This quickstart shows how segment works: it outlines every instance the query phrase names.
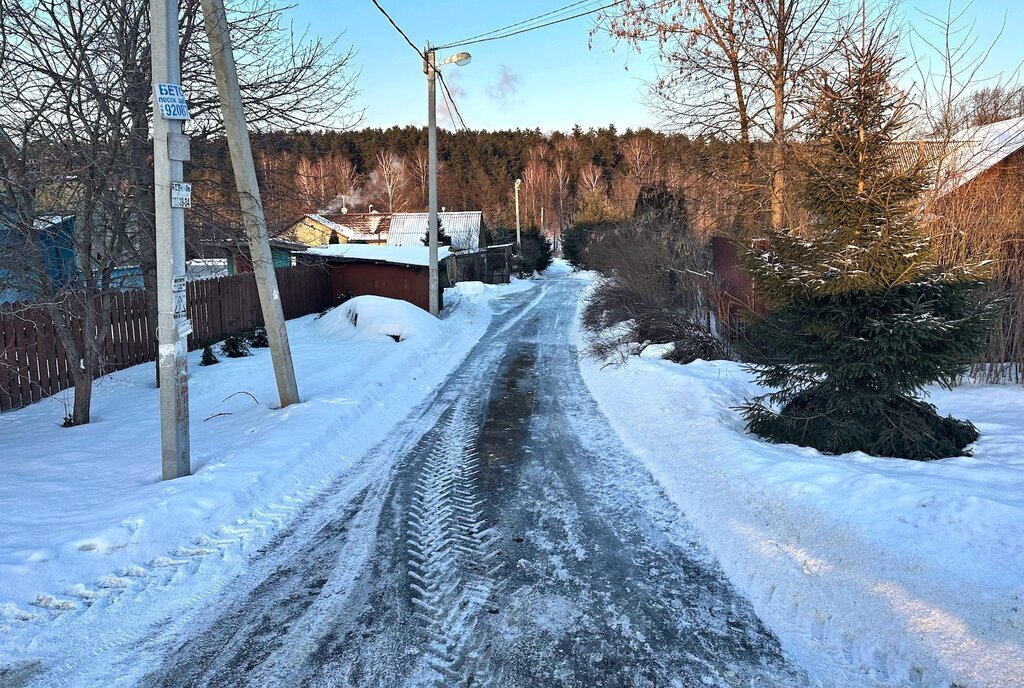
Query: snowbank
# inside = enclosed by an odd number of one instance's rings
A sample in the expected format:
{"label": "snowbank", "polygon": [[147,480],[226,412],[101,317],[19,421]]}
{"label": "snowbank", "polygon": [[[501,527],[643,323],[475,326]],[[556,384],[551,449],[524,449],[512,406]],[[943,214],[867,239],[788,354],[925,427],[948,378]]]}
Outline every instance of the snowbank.
{"label": "snowbank", "polygon": [[256,547],[332,479],[383,438],[457,366],[487,328],[493,298],[532,285],[479,289],[462,284],[460,301],[439,321],[407,303],[362,296],[318,319],[311,315],[287,323],[302,402],[279,411],[269,351],[257,349],[251,358],[223,359],[215,366],[199,367],[200,351],[189,354],[192,476],[161,483],[157,397],[151,363],[102,377],[95,387],[93,424],[66,430],[58,427],[71,393],[58,395],[18,411],[0,414],[0,585],[0,657],[6,632],[24,636],[26,625],[60,616],[55,610],[82,609],[125,588],[144,589],[164,571],[194,569],[196,559],[241,542],[231,565],[243,566],[246,548]]}
{"label": "snowbank", "polygon": [[684,367],[654,358],[630,358],[624,366],[604,368],[589,358],[580,362],[585,381],[618,432],[699,530],[731,579],[746,594],[792,656],[826,686],[1024,686],[1024,387],[988,386],[930,391],[940,411],[974,421],[983,432],[972,457],[922,463],[852,454],[833,457],[790,445],[769,445],[747,434],[735,406],[760,390],[742,368],[735,363],[698,361]]}
{"label": "snowbank", "polygon": [[329,312],[311,325],[313,331],[322,337],[338,337],[341,341],[351,338],[402,341],[418,336],[436,336],[442,328],[442,322],[420,308],[407,302],[373,295],[367,295],[354,298]]}

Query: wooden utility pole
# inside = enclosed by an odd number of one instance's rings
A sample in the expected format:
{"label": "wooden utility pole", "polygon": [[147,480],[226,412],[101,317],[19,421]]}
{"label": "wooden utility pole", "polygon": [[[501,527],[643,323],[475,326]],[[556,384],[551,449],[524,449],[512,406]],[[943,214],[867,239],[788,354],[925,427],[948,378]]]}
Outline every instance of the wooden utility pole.
{"label": "wooden utility pole", "polygon": [[206,31],[211,52],[236,184],[263,316],[268,336],[281,407],[299,402],[299,395],[267,230],[245,118],[224,4],[223,0],[202,0]]}
{"label": "wooden utility pole", "polygon": [[189,331],[185,298],[186,283],[184,225],[184,209],[189,203],[190,188],[183,183],[183,162],[188,159],[188,141],[182,134],[182,121],[190,118],[180,82],[180,69],[177,0],[150,0],[152,73],[154,96],[154,170],[158,327],[158,358],[160,378],[161,454],[162,480],[190,475],[190,450],[188,393],[187,335]]}

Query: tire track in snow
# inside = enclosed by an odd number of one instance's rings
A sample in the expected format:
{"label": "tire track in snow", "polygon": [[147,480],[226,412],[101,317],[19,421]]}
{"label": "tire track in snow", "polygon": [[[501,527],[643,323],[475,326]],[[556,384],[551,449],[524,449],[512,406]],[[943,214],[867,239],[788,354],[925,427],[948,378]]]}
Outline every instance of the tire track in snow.
{"label": "tire track in snow", "polygon": [[409,509],[407,550],[415,617],[428,639],[422,660],[435,674],[432,678],[433,685],[483,685],[479,676],[486,673],[486,653],[472,640],[483,636],[475,631],[481,616],[494,609],[494,598],[497,592],[496,576],[502,564],[496,563],[495,530],[486,525],[475,483],[480,461],[473,446],[477,427],[463,402],[454,407],[448,421],[440,431],[440,438],[424,461]]}

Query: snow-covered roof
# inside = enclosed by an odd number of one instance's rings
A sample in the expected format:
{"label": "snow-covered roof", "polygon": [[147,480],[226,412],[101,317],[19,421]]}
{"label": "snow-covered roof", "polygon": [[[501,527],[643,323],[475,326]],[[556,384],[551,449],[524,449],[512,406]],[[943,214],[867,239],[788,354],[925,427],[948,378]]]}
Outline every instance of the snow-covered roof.
{"label": "snow-covered roof", "polygon": [[1011,155],[1024,147],[1024,116],[980,126],[968,128],[954,135],[948,145],[946,154],[941,166],[938,184],[939,193],[944,195],[966,184]]}
{"label": "snow-covered roof", "polygon": [[[403,246],[352,244],[333,244],[325,246],[315,247],[308,250],[308,254],[330,258],[358,261],[367,261],[425,267],[429,265],[429,259],[428,248],[424,246]],[[445,260],[450,254],[449,247],[441,246],[438,249],[438,260]]]}
{"label": "snow-covered roof", "polygon": [[[474,250],[480,248],[480,236],[482,224],[482,211],[453,211],[438,213],[444,233],[451,239],[452,250]],[[428,229],[428,213],[392,213],[387,242],[388,246],[423,246],[423,239]]]}
{"label": "snow-covered roof", "polygon": [[344,237],[350,241],[360,241],[379,240],[379,237],[373,234],[359,231],[347,225],[336,222],[322,215],[316,214],[308,214],[303,217],[307,218]]}

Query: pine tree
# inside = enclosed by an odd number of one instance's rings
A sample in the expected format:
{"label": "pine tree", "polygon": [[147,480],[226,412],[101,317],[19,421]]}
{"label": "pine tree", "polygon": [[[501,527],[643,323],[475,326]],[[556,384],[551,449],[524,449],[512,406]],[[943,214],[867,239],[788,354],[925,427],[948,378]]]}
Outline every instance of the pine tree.
{"label": "pine tree", "polygon": [[982,349],[996,309],[981,299],[979,267],[935,265],[929,239],[919,226],[917,199],[925,184],[925,169],[897,161],[892,143],[907,128],[909,114],[905,98],[893,85],[895,61],[889,42],[880,31],[844,48],[845,69],[819,78],[817,102],[811,117],[812,141],[808,146],[807,179],[801,201],[814,219],[806,237],[787,232],[770,232],[766,247],[751,249],[745,262],[758,290],[774,310],[752,326],[752,340],[764,343],[765,361],[755,367],[760,383],[778,390],[743,407],[749,430],[771,441],[811,446],[827,453],[862,452],[924,460],[961,454],[979,435],[972,423],[938,415],[934,406],[919,398],[926,383],[954,386],[973,357]]}
{"label": "pine tree", "polygon": [[[437,238],[438,246],[451,246],[451,238],[446,234],[440,214],[438,217]],[[427,229],[422,239],[423,245],[429,247],[429,240],[430,232],[428,223]]]}
{"label": "pine tree", "polygon": [[201,359],[199,365],[202,366],[208,366],[217,364],[220,362],[214,353],[211,346],[208,345],[203,348]]}

